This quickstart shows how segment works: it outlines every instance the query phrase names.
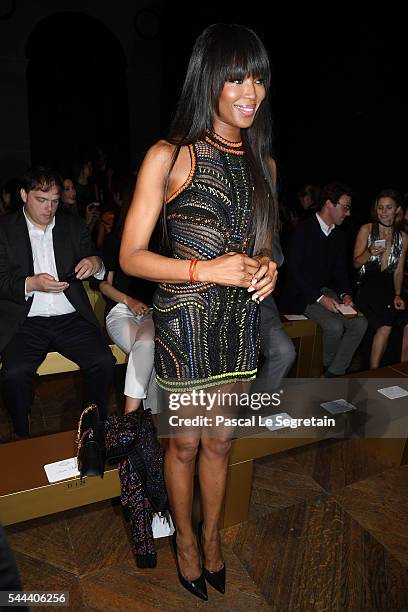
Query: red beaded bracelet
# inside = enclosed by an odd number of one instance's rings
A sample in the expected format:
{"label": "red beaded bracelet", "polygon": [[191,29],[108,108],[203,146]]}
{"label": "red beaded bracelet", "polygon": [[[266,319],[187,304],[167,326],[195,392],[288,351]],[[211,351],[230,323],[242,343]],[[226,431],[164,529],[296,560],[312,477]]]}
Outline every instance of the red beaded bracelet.
{"label": "red beaded bracelet", "polygon": [[198,259],[193,259],[190,261],[189,270],[190,282],[193,284],[198,282],[197,279],[194,278],[194,274]]}

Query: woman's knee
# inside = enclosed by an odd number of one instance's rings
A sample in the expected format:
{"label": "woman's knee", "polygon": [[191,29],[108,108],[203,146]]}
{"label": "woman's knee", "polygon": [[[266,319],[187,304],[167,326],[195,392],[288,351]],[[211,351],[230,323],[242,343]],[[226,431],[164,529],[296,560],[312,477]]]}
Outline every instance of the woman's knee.
{"label": "woman's knee", "polygon": [[131,352],[139,356],[145,355],[150,356],[154,355],[154,341],[152,340],[137,339],[134,343],[131,349]]}
{"label": "woman's knee", "polygon": [[187,440],[172,438],[170,438],[169,443],[169,447],[167,452],[171,455],[175,456],[179,462],[186,464],[194,462],[198,451],[199,444],[199,440]]}
{"label": "woman's knee", "polygon": [[201,442],[201,452],[208,455],[212,456],[221,457],[227,457],[231,450],[232,441],[231,438],[204,437]]}
{"label": "woman's knee", "polygon": [[388,338],[392,330],[392,327],[390,326],[382,326],[377,329],[376,335],[377,337]]}

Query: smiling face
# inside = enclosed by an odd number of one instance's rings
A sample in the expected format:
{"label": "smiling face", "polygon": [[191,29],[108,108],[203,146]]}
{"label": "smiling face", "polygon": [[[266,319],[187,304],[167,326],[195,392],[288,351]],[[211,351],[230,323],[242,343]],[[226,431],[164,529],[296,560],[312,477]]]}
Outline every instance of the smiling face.
{"label": "smiling face", "polygon": [[379,222],[385,225],[393,225],[397,214],[399,212],[399,208],[396,203],[392,198],[387,196],[388,197],[380,197],[377,201],[375,209],[376,215]]}
{"label": "smiling face", "polygon": [[248,76],[242,80],[227,81],[224,85],[219,98],[218,112],[213,112],[213,128],[218,134],[231,141],[240,140],[240,130],[250,127],[254,120],[257,110],[266,97],[265,87],[262,80],[252,76]]}
{"label": "smiling face", "polygon": [[52,220],[57,210],[60,198],[60,191],[59,187],[52,183],[48,191],[43,191],[39,188],[31,190],[27,193],[23,188],[20,192],[24,205],[25,213],[32,223],[41,229],[45,229]]}

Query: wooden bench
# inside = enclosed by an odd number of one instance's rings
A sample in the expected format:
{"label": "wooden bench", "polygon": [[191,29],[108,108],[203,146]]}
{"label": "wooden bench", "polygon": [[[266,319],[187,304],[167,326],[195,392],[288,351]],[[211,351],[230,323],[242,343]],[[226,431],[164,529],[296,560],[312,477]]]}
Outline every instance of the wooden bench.
{"label": "wooden bench", "polygon": [[[57,352],[49,352],[37,370],[37,374],[41,376],[75,371],[81,368],[74,362]],[[116,344],[110,344],[110,348],[116,360],[116,365],[127,363],[128,357]],[[1,362],[0,364],[0,370],[1,368]]]}
{"label": "wooden bench", "polygon": [[[40,376],[74,371],[81,369],[76,363],[63,356],[57,352],[49,352],[46,357],[37,370],[37,372]],[[128,358],[127,354],[122,351],[116,344],[109,344],[110,348],[116,360],[117,365],[126,363]]]}
{"label": "wooden bench", "polygon": [[[120,496],[120,484],[117,468],[107,468],[103,479],[96,477],[80,479],[74,478],[55,483],[49,483],[45,474],[44,465],[72,457],[76,455],[75,430],[0,445],[0,463],[3,467],[0,485],[0,524],[9,525]],[[315,440],[294,438],[290,439],[253,438],[235,439],[230,457],[225,501],[221,522],[223,528],[247,520],[252,483],[253,459],[310,443]]]}
{"label": "wooden bench", "polygon": [[322,349],[321,332],[319,326],[313,321],[309,319],[293,321],[289,321],[282,319],[284,330],[291,339],[298,340],[296,349],[297,357],[294,368],[291,373],[297,378],[319,377],[323,371],[322,356]]}
{"label": "wooden bench", "polygon": [[[0,445],[0,463],[3,467],[0,483],[0,522],[7,525],[120,496],[120,486],[117,468],[108,468],[103,479],[97,478],[85,478],[82,482],[78,477],[52,484],[48,483],[44,469],[45,464],[76,456],[75,431],[69,431]],[[317,442],[323,438],[302,436],[296,437],[263,434],[257,437],[244,437],[233,440],[232,449],[229,459],[226,493],[220,526],[227,527],[247,520],[252,484],[253,467],[255,459]],[[408,422],[400,437],[388,437],[360,439],[361,445],[368,452],[389,464],[400,465],[408,462],[408,451],[407,436],[404,431],[408,431]],[[408,379],[408,368],[405,363],[376,371],[364,372],[350,377]],[[199,513],[196,495],[195,516]]]}

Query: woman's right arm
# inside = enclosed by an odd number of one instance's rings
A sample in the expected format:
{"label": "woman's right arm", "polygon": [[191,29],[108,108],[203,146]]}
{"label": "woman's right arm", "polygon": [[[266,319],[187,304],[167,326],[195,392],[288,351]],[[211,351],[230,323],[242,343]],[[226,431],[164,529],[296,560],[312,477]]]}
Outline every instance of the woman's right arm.
{"label": "woman's right arm", "polygon": [[[160,141],[149,150],[141,167],[131,205],[127,215],[122,238],[120,253],[120,266],[126,274],[161,283],[178,283],[189,282],[190,261],[166,257],[149,251],[148,245],[162,208],[167,175],[171,166],[174,146],[164,141]],[[259,268],[258,262],[242,254],[229,253],[208,261],[199,260],[195,270],[195,280],[202,282],[212,282],[223,285],[249,287],[253,275]]]}
{"label": "woman's right arm", "polygon": [[364,224],[360,229],[357,236],[354,249],[354,253],[353,264],[355,268],[359,269],[368,262],[372,254],[368,248],[368,240],[371,229],[371,224]]}

